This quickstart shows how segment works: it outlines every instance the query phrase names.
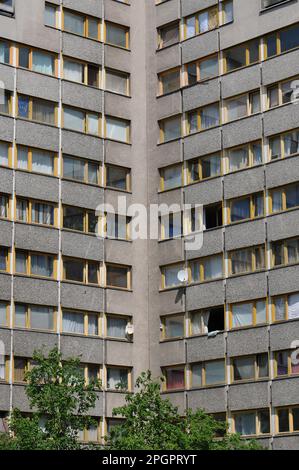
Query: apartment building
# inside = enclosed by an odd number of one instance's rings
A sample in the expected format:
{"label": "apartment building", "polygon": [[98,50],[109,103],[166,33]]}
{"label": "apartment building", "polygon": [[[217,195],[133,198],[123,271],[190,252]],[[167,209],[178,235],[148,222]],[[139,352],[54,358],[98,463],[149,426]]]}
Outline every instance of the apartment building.
{"label": "apartment building", "polygon": [[[146,368],[165,377],[162,393],[183,411],[187,408],[203,408],[218,419],[228,421],[231,430],[257,439],[269,449],[296,449],[299,444],[299,369],[296,350],[299,346],[299,112],[297,87],[299,82],[299,6],[297,0],[276,1],[264,0],[84,0],[7,0],[0,3],[0,337],[4,358],[0,366],[0,426],[5,427],[5,417],[13,406],[30,413],[25,393],[24,373],[30,367],[34,349],[50,350],[57,344],[64,357],[80,355],[86,380],[98,376],[104,385],[92,414],[98,420],[98,427],[84,431],[80,437],[83,441],[100,440],[118,420],[112,417],[112,409],[124,402],[124,389],[133,391],[134,379]],[[116,207],[121,196],[128,206],[139,203],[148,210],[151,204],[178,205],[169,218],[159,217],[159,239],[133,238],[133,213],[119,211],[115,219],[107,210],[99,215],[98,206],[105,204]],[[189,238],[202,231],[203,243],[194,250],[188,244]]]}

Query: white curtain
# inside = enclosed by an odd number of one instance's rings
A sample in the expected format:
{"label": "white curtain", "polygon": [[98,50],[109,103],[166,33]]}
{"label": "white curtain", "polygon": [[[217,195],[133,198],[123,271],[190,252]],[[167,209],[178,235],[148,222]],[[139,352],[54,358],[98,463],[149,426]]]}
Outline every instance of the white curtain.
{"label": "white curtain", "polygon": [[262,149],[261,144],[253,144],[252,148],[253,154],[253,161],[254,165],[256,165],[262,163]]}
{"label": "white curtain", "polygon": [[200,313],[196,313],[192,315],[192,334],[194,335],[198,335],[202,333],[202,329],[201,324],[202,314]]}
{"label": "white curtain", "polygon": [[289,319],[295,319],[299,318],[299,294],[293,294],[295,295],[290,295],[288,301],[288,315]]}
{"label": "white curtain", "polygon": [[64,78],[68,80],[79,82],[81,83],[84,82],[84,69],[83,64],[76,62],[65,60],[64,63]]}
{"label": "white curtain", "polygon": [[208,11],[199,15],[199,30],[201,33],[205,32],[209,30],[209,13]]}
{"label": "white curtain", "polygon": [[94,336],[98,335],[98,316],[96,315],[88,315],[88,334],[90,335],[94,335]]}
{"label": "white curtain", "polygon": [[165,270],[165,287],[168,287],[177,286],[181,284],[182,284],[179,280],[177,276],[179,271],[183,269],[183,266],[175,266],[173,267],[167,267]]}
{"label": "white curtain", "polygon": [[27,201],[23,200],[17,200],[17,205],[16,209],[17,213],[17,219],[20,221],[26,222],[27,220],[27,205],[28,205]]}
{"label": "white curtain", "polygon": [[88,441],[91,442],[97,442],[98,440],[98,427],[95,425],[93,425],[88,428]]}
{"label": "white curtain", "polygon": [[18,168],[21,169],[28,169],[28,149],[26,148],[20,147],[22,148],[18,148],[17,156],[18,162]]}
{"label": "white curtain", "polygon": [[254,435],[256,432],[256,426],[255,413],[244,413],[246,414],[241,414],[236,416],[235,419],[235,424],[236,432],[242,435]]}
{"label": "white curtain", "polygon": [[16,327],[25,328],[26,324],[26,307],[23,305],[16,305],[15,308],[15,325]]}
{"label": "white curtain", "polygon": [[267,318],[266,307],[266,302],[264,301],[258,301],[256,304],[256,320],[257,324],[264,323],[266,323]]}
{"label": "white curtain", "polygon": [[7,217],[7,203],[8,201],[6,196],[0,196],[0,216],[3,217]]}
{"label": "white curtain", "polygon": [[31,270],[32,274],[37,275],[39,275],[47,277],[52,277],[53,273],[53,258],[49,256],[43,255],[32,255],[31,258]]}
{"label": "white curtain", "polygon": [[245,357],[245,358],[234,359],[234,379],[237,380],[243,380],[250,379],[254,378],[254,362],[253,358],[249,358]]}
{"label": "white curtain", "polygon": [[205,129],[210,127],[219,125],[219,108],[218,103],[217,105],[213,105],[204,107],[200,112],[201,118],[201,129]]}
{"label": "white curtain", "polygon": [[34,223],[49,225],[53,225],[54,221],[54,211],[53,206],[45,204],[39,203],[33,203],[32,208],[32,219]]}
{"label": "white curtain", "polygon": [[286,156],[295,154],[299,152],[299,132],[293,131],[295,132],[290,133],[285,136],[284,137],[284,142],[285,154]]}
{"label": "white curtain", "polygon": [[208,332],[208,327],[210,316],[210,312],[208,311],[206,311],[202,313],[203,322],[204,326],[204,333],[207,334],[208,334],[209,330]]}
{"label": "white curtain", "polygon": [[187,18],[186,23],[186,37],[188,38],[193,37],[196,33],[196,29],[195,25],[196,23],[195,16],[191,16],[193,17]]}
{"label": "white curtain", "polygon": [[229,162],[230,170],[233,171],[247,167],[249,162],[248,161],[248,149],[247,147],[239,149],[230,151],[229,154]]}
{"label": "white curtain", "polygon": [[107,371],[107,384],[109,389],[116,389],[118,385],[122,384],[123,385],[127,384],[127,371],[126,371],[122,369],[113,368],[109,368]]}
{"label": "white curtain", "polygon": [[64,29],[73,33],[81,35],[84,35],[84,17],[80,15],[74,14],[69,12],[65,12],[64,15]]}
{"label": "white curtain", "polygon": [[89,161],[88,166],[88,182],[94,184],[98,184],[98,177],[99,165],[94,163],[90,163]]}
{"label": "white curtain", "polygon": [[85,118],[84,113],[80,111],[68,108],[64,108],[64,127],[73,130],[81,132],[84,132],[85,128],[84,124]]}
{"label": "white curtain", "polygon": [[110,337],[121,338],[125,338],[126,336],[126,332],[127,320],[125,319],[113,317],[108,317],[107,326],[108,332],[108,336]]}
{"label": "white curtain", "polygon": [[165,190],[171,189],[175,187],[181,186],[182,182],[182,169],[181,165],[177,165],[179,166],[174,166],[166,169],[163,171],[164,187]]}
{"label": "white curtain", "polygon": [[83,314],[68,312],[64,311],[66,312],[63,312],[63,330],[64,332],[80,334],[84,334],[84,318]]}
{"label": "white curtain", "polygon": [[275,299],[275,317],[276,321],[286,320],[285,309],[285,303],[284,298],[279,298]]}
{"label": "white curtain", "polygon": [[120,74],[108,71],[106,73],[106,89],[112,91],[123,94],[127,94],[127,76]]}
{"label": "white curtain", "polygon": [[34,50],[33,52],[32,65],[32,69],[35,71],[46,74],[53,75],[54,73],[54,57],[50,54],[48,54]]}
{"label": "white curtain", "polygon": [[208,259],[206,260],[204,264],[204,276],[205,280],[212,279],[221,278],[223,274],[223,266],[222,257],[220,256],[215,256]]}
{"label": "white curtain", "polygon": [[31,328],[43,330],[53,330],[54,326],[53,309],[49,307],[41,307],[33,306],[35,307],[31,307]]}
{"label": "white curtain", "polygon": [[232,309],[233,323],[233,327],[238,327],[247,326],[251,325],[253,320],[252,321],[253,304],[251,303],[248,303],[244,304],[234,305]]}
{"label": "white curtain", "polygon": [[193,387],[200,386],[198,387],[202,386],[202,365],[200,364],[196,365],[195,364],[192,368],[192,385]]}
{"label": "white curtain", "polygon": [[32,154],[32,171],[47,174],[53,174],[54,168],[54,161],[52,155],[51,156],[48,152],[38,151],[33,151]]}
{"label": "white curtain", "polygon": [[8,150],[9,148],[8,144],[2,143],[0,143],[0,165],[7,166],[8,164]]}
{"label": "white curtain", "polygon": [[6,315],[6,309],[7,305],[5,303],[1,302],[0,303],[0,325],[2,326],[6,326],[7,322]]}
{"label": "white curtain", "polygon": [[99,133],[99,118],[97,114],[93,113],[88,113],[87,115],[87,119],[88,133],[94,135],[98,135]]}
{"label": "white curtain", "polygon": [[127,130],[128,124],[126,121],[122,121],[118,119],[111,118],[107,118],[106,123],[106,133],[107,133],[106,137],[110,139],[125,142],[127,141]]}

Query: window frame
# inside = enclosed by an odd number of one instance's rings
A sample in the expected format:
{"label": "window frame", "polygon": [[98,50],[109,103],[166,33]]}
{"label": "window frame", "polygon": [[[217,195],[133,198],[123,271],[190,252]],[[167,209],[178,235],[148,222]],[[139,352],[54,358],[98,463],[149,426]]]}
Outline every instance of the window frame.
{"label": "window frame", "polygon": [[[81,108],[76,107],[67,105],[63,105],[62,108],[61,125],[62,129],[80,134],[82,134],[97,138],[102,138],[102,114],[95,111],[85,110]],[[82,113],[83,117],[83,124],[84,130],[79,130],[69,127],[65,127],[65,110],[69,110],[77,112]],[[97,134],[91,133],[89,131],[88,116],[91,115],[97,116],[98,124],[98,129]]]}
{"label": "window frame", "polygon": [[[16,329],[32,331],[54,332],[54,334],[57,330],[58,314],[59,316],[58,311],[55,307],[51,306],[39,305],[27,304],[19,302],[15,302],[13,306],[13,328]],[[44,329],[33,328],[31,325],[31,311],[33,307],[52,308],[53,312],[53,329],[48,329],[44,330]],[[16,326],[16,306],[17,306],[20,305],[26,308],[25,315],[25,325],[24,327]]]}
{"label": "window frame", "polygon": [[[264,409],[254,410],[246,410],[235,412],[232,413],[232,432],[236,434],[236,418],[238,415],[251,414],[255,413],[256,432],[255,434],[243,435],[242,434],[243,437],[256,436],[266,436],[270,434],[271,434],[271,415],[269,407]],[[270,432],[268,433],[262,433],[261,430],[261,421],[260,414],[266,411],[270,412],[269,413],[269,424]]]}
{"label": "window frame", "polygon": [[[85,184],[100,187],[102,187],[103,171],[103,167],[102,162],[96,161],[75,156],[63,153],[62,158],[61,166],[62,166],[61,172],[62,176],[62,179],[69,181],[72,181],[81,184]],[[64,157],[84,163],[84,179],[82,180],[69,177],[64,175]],[[96,165],[98,166],[97,173],[97,183],[93,183],[89,181],[88,180],[88,170],[89,164]]]}
{"label": "window frame", "polygon": [[[299,253],[298,256],[298,260],[294,262],[289,262],[288,247],[288,242],[297,241],[299,247],[299,237],[297,236],[298,237],[294,237],[286,239],[274,241],[271,242],[271,266],[272,268],[276,268],[286,266],[294,265],[299,263]],[[283,263],[281,264],[275,264],[275,253],[273,249],[273,248],[276,243],[280,243],[282,244],[283,256]]]}
{"label": "window frame", "polygon": [[[96,89],[102,89],[102,68],[100,65],[87,62],[79,59],[66,56],[63,55],[62,60],[62,68],[63,80],[68,81],[72,83],[77,83]],[[64,68],[65,62],[70,62],[82,65],[83,69],[83,72],[84,80],[79,82],[80,81],[69,79],[71,78],[65,78]],[[98,69],[98,74],[97,85],[91,85],[88,83],[89,69],[90,66]]]}
{"label": "window frame", "polygon": [[[266,198],[265,193],[266,192],[263,191],[255,193],[235,198],[230,199],[227,201],[227,205],[228,217],[227,216],[228,221],[228,225],[232,225],[252,220],[256,220],[260,218],[264,218],[265,214],[265,208]],[[250,199],[250,217],[248,218],[235,221],[232,221],[231,219],[232,205],[235,201],[239,201],[248,199],[249,197]],[[255,208],[256,210],[255,197],[262,194],[263,196],[263,215],[255,216]]]}
{"label": "window frame", "polygon": [[[63,7],[62,10],[62,24],[61,28],[64,32],[95,41],[102,42],[101,31],[101,26],[102,22],[100,18],[89,15],[67,8]],[[65,29],[65,13],[69,13],[76,16],[83,18],[84,22],[84,30],[83,35]],[[89,20],[92,20],[97,22],[97,26],[98,32],[97,38],[92,38],[88,36],[89,26]]]}
{"label": "window frame", "polygon": [[[239,145],[234,147],[228,148],[224,150],[225,166],[226,170],[226,174],[234,173],[240,171],[245,170],[249,168],[254,168],[264,163],[264,152],[263,143],[261,139],[260,140],[256,140],[251,142]],[[247,151],[249,164],[245,167],[236,169],[237,170],[231,170],[230,167],[230,153],[233,151],[244,149],[245,147]],[[254,153],[253,149],[255,145],[260,145],[261,149],[261,155],[262,159],[261,163],[254,164]]]}
{"label": "window frame", "polygon": [[[17,119],[25,120],[28,121],[41,124],[44,125],[53,127],[57,127],[58,125],[58,113],[59,115],[58,107],[58,103],[47,99],[43,99],[27,95],[21,93],[17,93],[16,100],[16,115]],[[33,108],[34,102],[54,105],[54,123],[48,123],[46,122],[33,119]],[[19,115],[19,98],[22,97],[28,99],[28,117],[20,116]]]}
{"label": "window frame", "polygon": [[[270,361],[269,354],[267,351],[266,353],[250,354],[251,355],[238,356],[232,357],[230,363],[230,376],[233,384],[239,384],[251,382],[266,381],[264,380],[270,379]],[[246,359],[252,359],[252,362],[254,370],[254,377],[248,378],[249,379],[244,379],[236,380],[234,372],[234,361],[240,359]],[[260,368],[258,362],[259,356],[266,356],[267,354],[268,360],[267,364],[268,366],[268,376],[260,377],[259,376]]]}
{"label": "window frame", "polygon": [[8,273],[10,270],[10,262],[12,254],[11,250],[8,247],[0,246],[0,250],[4,250],[3,251],[5,255],[6,262],[6,266],[4,270],[1,270],[0,268],[0,272],[4,272]]}
{"label": "window frame", "polygon": [[[118,191],[127,192],[131,192],[131,169],[126,167],[119,166],[114,164],[106,163],[104,167],[104,187],[110,189]],[[125,171],[126,173],[126,190],[107,185],[107,178],[108,180],[107,173],[107,169],[110,168],[119,168]]]}
{"label": "window frame", "polygon": [[[229,304],[229,330],[232,330],[230,331],[245,329],[269,324],[270,315],[271,307],[266,297],[261,299],[252,300],[246,301],[233,303]],[[247,304],[253,304],[252,313],[252,322],[250,325],[246,326],[233,326],[233,307],[236,306],[242,305],[246,305]],[[260,302],[265,302],[266,310],[266,322],[264,323],[257,323],[257,303],[259,303]]]}
{"label": "window frame", "polygon": [[[48,279],[57,280],[57,272],[58,264],[57,255],[47,253],[37,252],[30,250],[19,249],[15,249],[14,252],[14,260],[13,258],[14,266],[14,275],[21,276],[27,276],[40,279]],[[53,262],[53,273],[52,277],[44,276],[40,275],[32,274],[32,270],[31,257],[33,256],[45,256],[48,258],[52,258]],[[26,257],[26,273],[18,273],[16,269],[16,258],[17,252],[23,253]]]}
{"label": "window frame", "polygon": [[[16,148],[15,156],[15,160],[14,164],[17,171],[22,171],[29,172],[34,174],[38,174],[45,175],[51,177],[57,177],[58,175],[58,154],[55,152],[42,149],[40,149],[23,145],[17,145]],[[48,174],[37,172],[32,170],[32,164],[33,158],[32,158],[34,151],[40,152],[39,151],[45,152],[52,156],[53,160],[53,174]],[[18,165],[18,150],[21,149],[26,149],[27,151],[28,163],[28,167],[27,169],[19,168]]]}
{"label": "window frame", "polygon": [[[289,321],[296,321],[296,319],[289,318],[289,298],[294,295],[298,294],[298,292],[291,292],[293,293],[289,293],[280,295],[272,296],[271,299],[271,313],[272,323],[275,324],[284,322]],[[281,319],[276,320],[276,310],[275,301],[279,299],[283,299],[284,303],[284,309],[285,317],[282,321]]]}
{"label": "window frame", "polygon": [[[275,410],[275,430],[277,435],[284,435],[292,433],[298,432],[298,430],[294,430],[293,410],[299,410],[299,407],[295,405],[291,405],[293,406],[281,407],[277,407]],[[279,431],[279,411],[283,411],[284,410],[288,410],[288,415],[289,427],[288,431]]]}
{"label": "window frame", "polygon": [[[121,24],[110,21],[105,20],[104,25],[104,35],[105,41],[104,39],[105,44],[122,49],[126,50],[130,50],[130,29],[128,26],[122,25]],[[107,41],[107,25],[112,25],[112,27],[122,29],[125,33],[125,40],[126,46],[124,47]]]}
{"label": "window frame", "polygon": [[[101,286],[102,282],[102,263],[98,261],[93,260],[89,260],[81,258],[72,257],[68,256],[62,256],[62,281],[65,282],[82,285],[99,286]],[[83,263],[83,281],[79,281],[75,280],[67,279],[66,276],[65,261],[78,262]],[[89,262],[95,264],[97,264],[97,283],[90,283],[88,277],[88,272]]]}
{"label": "window frame", "polygon": [[[104,382],[105,386],[105,390],[109,392],[119,393],[130,392],[132,391],[132,376],[133,372],[131,367],[125,366],[121,366],[106,364],[104,370],[104,378],[105,378]],[[108,369],[120,370],[124,370],[127,371],[127,381],[128,385],[126,389],[119,388],[121,389],[112,388],[108,387]]]}
{"label": "window frame", "polygon": [[[55,203],[42,200],[28,199],[28,198],[16,196],[14,200],[15,206],[14,210],[15,212],[15,219],[18,223],[22,223],[48,227],[58,228],[58,207]],[[33,204],[41,204],[46,205],[53,208],[53,224],[49,224],[34,222],[32,213],[33,213]],[[26,211],[26,221],[21,220],[17,218],[17,205],[18,201],[22,201],[26,202],[27,206]]]}
{"label": "window frame", "polygon": [[[226,362],[225,358],[221,358],[219,359],[211,360],[192,363],[190,366],[190,390],[207,388],[212,388],[217,387],[221,385],[225,385],[227,382],[227,371]],[[222,363],[223,361],[224,369],[224,381],[222,382],[216,382],[211,384],[207,384],[206,381],[206,368],[208,364],[215,363]],[[195,366],[201,366],[201,386],[197,385],[193,385],[193,367]]]}
{"label": "window frame", "polygon": [[[184,85],[190,87],[202,82],[209,81],[214,79],[220,76],[220,62],[218,53],[209,55],[197,60],[188,63],[183,66],[184,68]],[[218,59],[217,60],[218,70],[218,74],[214,76],[207,78],[201,78],[200,67],[201,63],[210,60],[214,58]],[[196,83],[193,84],[189,83],[188,74],[188,67],[194,65],[196,68]]]}
{"label": "window frame", "polygon": [[[290,211],[295,210],[299,207],[299,203],[298,205],[293,207],[287,208],[287,201],[286,192],[293,187],[299,186],[299,185],[298,181],[297,183],[292,183],[288,185],[283,186],[276,188],[271,188],[269,191],[269,213],[272,214],[277,214]],[[281,191],[281,193],[282,209],[278,211],[273,211],[273,193],[278,191]]]}
{"label": "window frame", "polygon": [[[58,78],[58,57],[56,53],[50,51],[39,49],[35,47],[24,45],[18,44],[17,49],[17,67],[20,68],[24,70],[28,70],[34,73],[36,73],[48,76]],[[42,72],[37,71],[33,69],[33,56],[34,52],[42,53],[46,55],[50,56],[54,59],[54,63],[53,74],[50,74]],[[28,49],[28,68],[20,65],[20,49],[23,48]]]}
{"label": "window frame", "polygon": [[[160,340],[164,342],[169,341],[171,341],[179,339],[183,339],[186,337],[187,331],[185,318],[185,314],[183,313],[175,313],[177,314],[173,314],[165,316],[161,316],[161,323]],[[166,335],[166,331],[167,327],[166,324],[167,320],[172,318],[182,318],[183,322],[183,335],[177,336],[173,336],[169,337]]]}
{"label": "window frame", "polygon": [[[108,262],[106,263],[105,264],[105,287],[107,288],[125,291],[131,291],[132,289],[132,266],[119,264],[120,263],[112,263]],[[121,287],[115,286],[108,284],[107,280],[108,278],[108,269],[106,269],[110,267],[115,268],[122,268],[127,270],[126,276],[127,286],[128,287]]]}
{"label": "window frame", "polygon": [[[264,271],[266,268],[266,247],[265,243],[260,245],[247,247],[228,251],[229,272],[229,276],[232,277],[254,273]],[[235,273],[233,273],[232,268],[232,255],[242,251],[251,251],[251,271],[247,271]],[[264,263],[264,267],[262,268],[257,268],[257,260],[256,251],[259,250],[259,254],[263,253]]]}

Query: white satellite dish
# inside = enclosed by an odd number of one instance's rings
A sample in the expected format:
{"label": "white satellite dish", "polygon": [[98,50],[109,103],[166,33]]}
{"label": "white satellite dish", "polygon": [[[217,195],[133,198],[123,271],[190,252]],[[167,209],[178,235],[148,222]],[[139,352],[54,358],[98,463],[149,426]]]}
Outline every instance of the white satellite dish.
{"label": "white satellite dish", "polygon": [[134,333],[134,328],[133,324],[129,323],[126,327],[126,334],[129,335],[133,335]]}
{"label": "white satellite dish", "polygon": [[187,270],[180,270],[177,275],[178,280],[181,282],[187,282],[188,278],[188,274]]}

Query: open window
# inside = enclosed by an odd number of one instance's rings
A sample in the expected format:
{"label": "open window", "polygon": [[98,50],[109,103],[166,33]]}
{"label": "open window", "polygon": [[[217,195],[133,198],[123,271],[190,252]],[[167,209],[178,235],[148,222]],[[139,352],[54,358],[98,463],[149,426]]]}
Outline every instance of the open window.
{"label": "open window", "polygon": [[204,209],[204,222],[205,230],[221,227],[223,225],[222,206],[222,202],[215,204],[207,206]]}
{"label": "open window", "polygon": [[209,334],[218,331],[224,331],[225,327],[225,316],[224,305],[219,307],[215,307],[208,310],[197,312],[192,315],[191,323],[192,335],[196,335]]}

